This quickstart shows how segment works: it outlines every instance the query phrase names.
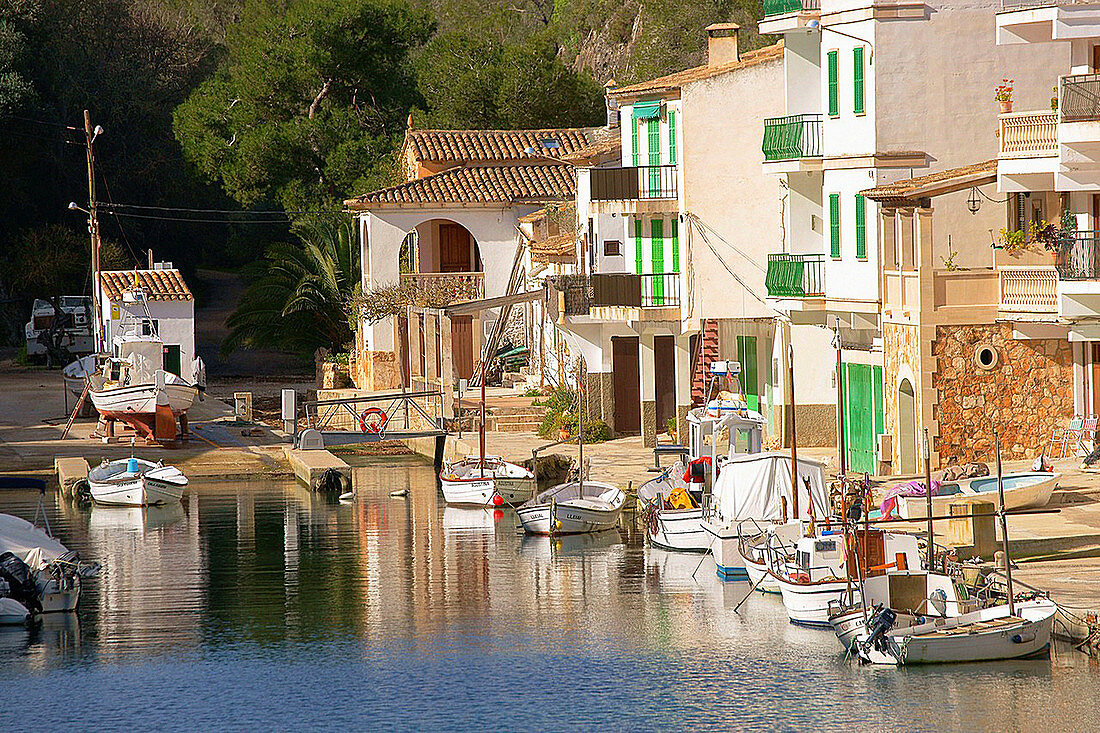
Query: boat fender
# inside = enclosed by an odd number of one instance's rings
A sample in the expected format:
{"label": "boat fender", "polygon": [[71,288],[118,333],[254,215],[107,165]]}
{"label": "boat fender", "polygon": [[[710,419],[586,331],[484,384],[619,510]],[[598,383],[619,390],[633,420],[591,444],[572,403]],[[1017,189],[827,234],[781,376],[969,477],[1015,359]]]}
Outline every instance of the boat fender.
{"label": "boat fender", "polygon": [[80,504],[85,504],[90,503],[92,499],[88,479],[78,479],[72,486],[73,498]]}
{"label": "boat fender", "polygon": [[801,572],[799,573],[795,573],[790,576],[791,581],[795,583],[810,583],[810,577],[808,573]]}
{"label": "boat fender", "polygon": [[1019,633],[1015,634],[1011,637],[1011,641],[1016,644],[1020,644],[1030,642],[1036,638],[1036,634],[1033,632],[1028,633]]}
{"label": "boat fender", "polygon": [[494,493],[491,499],[491,502],[494,507],[499,507],[504,504],[504,499],[500,494]]}
{"label": "boat fender", "polygon": [[334,468],[329,468],[322,473],[317,482],[317,490],[322,492],[339,495],[350,491],[350,480],[338,470]]}

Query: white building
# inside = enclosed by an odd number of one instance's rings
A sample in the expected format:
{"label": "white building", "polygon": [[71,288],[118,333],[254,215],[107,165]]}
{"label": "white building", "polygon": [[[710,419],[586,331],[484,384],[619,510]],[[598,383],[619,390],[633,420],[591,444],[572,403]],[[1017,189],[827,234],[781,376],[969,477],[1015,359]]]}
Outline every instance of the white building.
{"label": "white building", "polygon": [[158,334],[163,343],[163,369],[190,381],[194,380],[194,362],[196,355],[194,329],[194,298],[178,270],[159,264],[152,270],[105,271],[100,273],[102,288],[102,313],[107,345],[113,344],[114,338],[120,334],[124,326],[140,329],[142,335]]}
{"label": "white building", "polygon": [[[849,0],[769,0],[759,31],[784,35],[785,114],[766,121],[762,131],[764,168],[782,179],[788,194],[781,202],[784,225],[781,246],[769,258],[769,289],[774,303],[797,323],[833,326],[839,321],[844,349],[845,437],[849,467],[875,472],[880,454],[878,437],[883,431],[884,400],[897,400],[899,385],[883,385],[878,211],[860,192],[875,186],[993,158],[997,153],[995,88],[1003,78],[1015,78],[1017,97],[1033,104],[1049,98],[1051,83],[1034,70],[1065,67],[1069,49],[1046,46],[996,46],[994,10],[982,0],[937,0],[919,4]],[[935,221],[943,240],[975,235],[982,220],[942,216]],[[989,253],[961,254],[985,262]]]}

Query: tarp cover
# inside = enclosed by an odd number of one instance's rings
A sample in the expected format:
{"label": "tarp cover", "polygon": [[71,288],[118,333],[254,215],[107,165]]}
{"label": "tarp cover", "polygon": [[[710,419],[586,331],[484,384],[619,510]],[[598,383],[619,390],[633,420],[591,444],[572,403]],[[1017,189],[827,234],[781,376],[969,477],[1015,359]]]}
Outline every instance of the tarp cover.
{"label": "tarp cover", "polygon": [[638,102],[633,105],[632,110],[632,116],[634,120],[649,119],[653,119],[659,117],[662,101],[651,101],[649,102]]}
{"label": "tarp cover", "polygon": [[[789,455],[776,452],[766,452],[757,454],[733,456],[722,468],[713,490],[721,520],[736,521],[748,519],[768,520],[781,518],[782,497],[786,497],[789,519],[793,509],[791,489],[791,461]],[[819,520],[828,515],[828,502],[822,464],[812,459],[799,458],[798,518],[808,518],[810,514],[810,501],[812,497],[814,516]],[[810,492],[808,495],[803,481],[809,479]]]}
{"label": "tarp cover", "polygon": [[60,542],[46,534],[43,530],[16,516],[0,513],[0,553],[11,552],[21,559],[35,572],[69,551]]}

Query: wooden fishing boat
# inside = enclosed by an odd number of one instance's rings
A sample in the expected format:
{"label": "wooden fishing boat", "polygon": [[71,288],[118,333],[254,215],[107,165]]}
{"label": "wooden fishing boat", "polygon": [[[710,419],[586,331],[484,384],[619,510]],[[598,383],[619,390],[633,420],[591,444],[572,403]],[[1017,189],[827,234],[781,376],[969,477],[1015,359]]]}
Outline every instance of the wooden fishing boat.
{"label": "wooden fishing boat", "polygon": [[[1048,504],[1061,476],[1057,473],[1043,472],[1018,472],[1003,474],[1005,509],[1041,508]],[[935,515],[949,515],[951,505],[972,502],[997,502],[997,476],[984,476],[941,483],[937,494],[932,497],[932,510]],[[919,496],[897,496],[898,512],[903,519],[923,519],[927,517],[927,497]]]}
{"label": "wooden fishing boat", "polygon": [[445,465],[440,473],[440,481],[445,501],[448,505],[478,507],[512,505],[518,505],[530,499],[534,493],[535,477],[532,472],[516,464],[510,463],[497,456],[467,456],[461,461]]}
{"label": "wooden fishing boat", "polygon": [[97,504],[124,506],[144,506],[179,502],[188,482],[186,476],[175,467],[132,457],[103,463],[89,471],[88,478],[89,488],[93,499]]}
{"label": "wooden fishing boat", "polygon": [[621,490],[610,484],[588,480],[580,480],[557,485],[539,494],[516,510],[525,532],[540,535],[565,535],[597,532],[613,528],[617,526],[626,497]]}

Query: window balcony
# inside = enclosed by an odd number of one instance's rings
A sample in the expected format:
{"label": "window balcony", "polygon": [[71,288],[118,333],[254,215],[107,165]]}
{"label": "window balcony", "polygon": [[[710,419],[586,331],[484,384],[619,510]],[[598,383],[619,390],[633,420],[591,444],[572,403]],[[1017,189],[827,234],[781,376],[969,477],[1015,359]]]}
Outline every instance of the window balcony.
{"label": "window balcony", "polygon": [[814,169],[820,169],[822,150],[822,114],[804,114],[765,119],[762,149],[766,165],[787,162],[794,162],[796,167],[783,166],[783,173],[804,169],[801,162],[811,158],[815,164]]}
{"label": "window balcony", "polygon": [[563,294],[565,316],[590,316],[609,320],[646,318],[668,313],[664,309],[680,307],[680,273],[637,274],[631,273],[597,273],[590,276],[560,276],[550,280],[551,285]]}
{"label": "window balcony", "polygon": [[759,33],[764,34],[779,34],[795,31],[805,32],[809,20],[820,18],[820,0],[764,0],[763,5],[764,18],[759,22]]}
{"label": "window balcony", "polygon": [[1059,110],[1062,122],[1100,121],[1100,74],[1090,74],[1068,75],[1060,78]]}
{"label": "window balcony", "polygon": [[1056,266],[1059,279],[1064,280],[1100,280],[1100,231],[1079,231],[1057,251]]}
{"label": "window balcony", "polygon": [[824,284],[825,258],[824,254],[793,254],[782,253],[769,255],[765,283],[769,298],[794,298],[823,297],[825,292]]}
{"label": "window balcony", "polygon": [[596,168],[591,170],[590,185],[590,196],[592,201],[631,201],[655,199],[678,199],[678,169],[676,165],[658,165],[653,166],[618,167],[612,168]]}
{"label": "window balcony", "polygon": [[1058,309],[1058,296],[1057,292],[1058,276],[1056,269],[1050,266],[1004,266],[997,268],[999,283],[999,306],[1001,311],[1008,312],[1039,313],[1056,313]]}
{"label": "window balcony", "polygon": [[808,12],[820,10],[820,0],[764,0],[763,5],[763,10],[765,18],[784,15],[792,13]]}
{"label": "window balcony", "polygon": [[1058,152],[1057,112],[1033,111],[1029,112],[1009,113],[1000,115],[999,124],[999,138],[1000,142],[999,157],[1003,159],[1056,156]]}

